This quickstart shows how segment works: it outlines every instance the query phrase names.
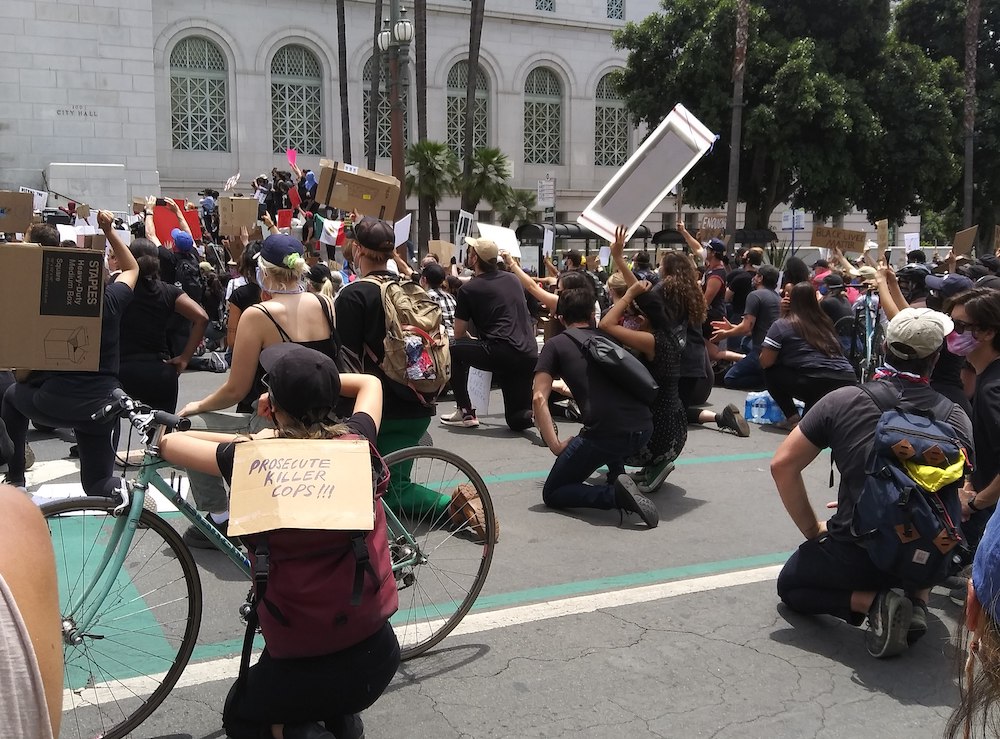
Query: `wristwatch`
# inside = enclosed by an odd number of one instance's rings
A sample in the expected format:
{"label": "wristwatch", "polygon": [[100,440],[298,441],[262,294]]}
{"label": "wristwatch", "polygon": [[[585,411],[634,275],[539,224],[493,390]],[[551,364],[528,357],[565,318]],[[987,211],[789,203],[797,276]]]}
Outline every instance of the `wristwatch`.
{"label": "wristwatch", "polygon": [[980,508],[976,507],[975,502],[977,495],[973,495],[967,503],[969,509],[974,512],[980,512],[981,510]]}

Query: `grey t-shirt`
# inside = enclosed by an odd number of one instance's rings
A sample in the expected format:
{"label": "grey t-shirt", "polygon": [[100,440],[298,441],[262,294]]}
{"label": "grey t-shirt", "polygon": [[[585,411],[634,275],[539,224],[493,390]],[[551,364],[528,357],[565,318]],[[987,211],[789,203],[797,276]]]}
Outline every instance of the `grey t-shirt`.
{"label": "grey t-shirt", "polygon": [[761,348],[765,337],[772,324],[777,320],[780,314],[780,307],[781,299],[775,291],[767,288],[757,288],[747,296],[744,315],[750,315],[755,317],[755,322],[752,332],[752,344],[755,349]]}
{"label": "grey t-shirt", "polygon": [[[840,474],[837,510],[827,523],[827,529],[831,536],[839,540],[854,541],[850,528],[854,507],[863,489],[865,478],[865,466],[870,453],[875,429],[882,412],[862,387],[851,386],[839,389],[825,396],[802,418],[798,428],[808,441],[820,449],[831,448],[833,460]],[[902,392],[902,401],[913,403],[920,407],[933,408],[942,396],[926,385],[897,379],[880,380],[889,383]],[[945,420],[952,425],[971,457],[973,453],[971,422],[965,412],[957,405],[953,405],[952,412]]]}

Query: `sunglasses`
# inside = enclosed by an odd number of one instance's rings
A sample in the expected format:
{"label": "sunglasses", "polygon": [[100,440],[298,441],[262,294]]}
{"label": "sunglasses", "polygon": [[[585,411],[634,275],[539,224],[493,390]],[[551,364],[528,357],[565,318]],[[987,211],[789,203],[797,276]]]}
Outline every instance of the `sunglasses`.
{"label": "sunglasses", "polygon": [[965,334],[966,330],[970,330],[974,331],[980,328],[978,325],[969,323],[956,319],[952,319],[955,333],[960,335]]}

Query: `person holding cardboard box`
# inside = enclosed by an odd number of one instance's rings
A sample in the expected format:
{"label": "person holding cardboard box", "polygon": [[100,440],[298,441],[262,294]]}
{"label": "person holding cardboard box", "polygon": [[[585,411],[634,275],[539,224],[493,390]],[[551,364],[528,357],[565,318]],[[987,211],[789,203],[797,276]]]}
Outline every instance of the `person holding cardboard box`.
{"label": "person holding cardboard box", "polygon": [[[119,481],[113,477],[115,452],[111,437],[118,422],[94,422],[91,417],[104,406],[113,390],[119,387],[120,327],[123,313],[132,300],[139,273],[138,263],[114,229],[112,212],[99,211],[98,224],[111,244],[121,272],[115,282],[104,286],[99,369],[95,372],[44,371],[30,373],[25,381],[15,383],[5,392],[0,413],[14,446],[14,455],[8,462],[7,482],[17,487],[25,488],[24,448],[29,420],[55,428],[73,428],[79,449],[81,482],[87,495],[107,496],[117,489]],[[103,282],[102,269],[93,279]]]}

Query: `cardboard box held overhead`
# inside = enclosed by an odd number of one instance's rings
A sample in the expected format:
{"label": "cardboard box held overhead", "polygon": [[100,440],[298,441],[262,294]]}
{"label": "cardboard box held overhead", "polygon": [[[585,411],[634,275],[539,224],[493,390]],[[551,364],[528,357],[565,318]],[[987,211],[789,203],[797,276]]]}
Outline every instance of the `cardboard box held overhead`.
{"label": "cardboard box held overhead", "polygon": [[220,223],[219,234],[230,236],[238,236],[242,227],[246,227],[250,232],[257,223],[258,208],[259,204],[255,198],[223,197],[216,202],[219,211]]}
{"label": "cardboard box held overhead", "polygon": [[321,169],[316,198],[320,202],[344,210],[357,210],[360,214],[394,221],[400,193],[400,181],[394,177],[363,169],[351,165],[321,159]]}
{"label": "cardboard box held overhead", "polygon": [[76,371],[97,371],[99,365],[104,277],[104,256],[101,251],[42,247],[28,243],[0,246],[0,273],[19,277],[9,281],[4,290],[0,291],[0,315],[4,315],[5,340],[0,343],[0,367],[16,369]]}
{"label": "cardboard box held overhead", "polygon": [[7,233],[23,233],[27,231],[32,222],[33,210],[33,197],[31,193],[0,191],[0,232]]}

